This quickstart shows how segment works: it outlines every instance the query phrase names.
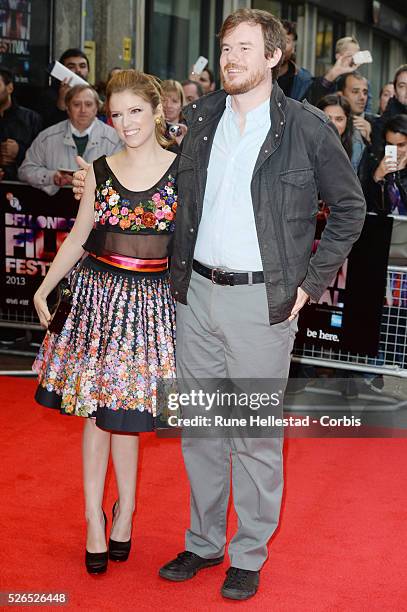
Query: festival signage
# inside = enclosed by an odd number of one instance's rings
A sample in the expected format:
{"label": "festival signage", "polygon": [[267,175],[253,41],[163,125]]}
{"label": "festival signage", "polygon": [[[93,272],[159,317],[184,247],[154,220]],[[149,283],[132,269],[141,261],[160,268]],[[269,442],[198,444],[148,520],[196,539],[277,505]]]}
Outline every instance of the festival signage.
{"label": "festival signage", "polygon": [[[318,303],[312,303],[302,309],[299,318],[299,329],[296,340],[296,347],[307,347],[311,345],[373,356],[377,356],[379,344],[382,313],[386,285],[387,267],[393,220],[391,217],[367,215],[362,233],[349,255]],[[318,223],[314,251],[317,249],[326,220],[322,216]]]}
{"label": "festival signage", "polygon": [[58,249],[69,232],[74,222],[78,207],[70,188],[64,188],[52,197],[41,191],[24,184],[15,182],[0,182],[1,211],[0,216],[0,233],[2,237],[0,244],[1,267],[0,278],[1,292],[0,305],[1,311],[14,314],[10,319],[15,320],[33,313],[32,297],[46,273]]}

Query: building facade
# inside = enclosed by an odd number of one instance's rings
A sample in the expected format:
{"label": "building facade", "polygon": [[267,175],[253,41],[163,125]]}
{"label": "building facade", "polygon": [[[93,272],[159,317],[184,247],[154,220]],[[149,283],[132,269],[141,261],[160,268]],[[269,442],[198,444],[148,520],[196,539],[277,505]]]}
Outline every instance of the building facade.
{"label": "building facade", "polygon": [[371,81],[373,94],[377,98],[380,86],[390,79],[398,65],[407,62],[407,4],[405,0],[315,0],[311,2],[278,0],[69,0],[25,0],[19,3],[5,2],[0,18],[0,63],[14,65],[11,51],[15,50],[18,64],[20,87],[23,93],[44,86],[48,78],[46,70],[48,62],[59,57],[68,47],[81,47],[87,52],[91,66],[91,83],[105,80],[109,71],[115,67],[133,67],[155,74],[161,78],[185,79],[199,54],[208,57],[210,67],[218,71],[219,45],[216,35],[225,16],[237,8],[245,6],[267,10],[280,17],[296,21],[298,30],[297,62],[318,76],[333,62],[335,41],[344,35],[356,35],[363,49],[370,49],[374,62],[361,69]]}

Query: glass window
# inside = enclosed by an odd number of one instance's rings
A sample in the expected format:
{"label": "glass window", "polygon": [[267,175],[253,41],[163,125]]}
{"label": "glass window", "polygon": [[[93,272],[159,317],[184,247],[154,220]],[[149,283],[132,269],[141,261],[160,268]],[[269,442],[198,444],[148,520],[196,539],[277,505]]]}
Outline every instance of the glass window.
{"label": "glass window", "polygon": [[318,15],[317,25],[316,46],[315,76],[323,76],[332,64],[334,41],[334,24],[332,19],[322,15]]}
{"label": "glass window", "polygon": [[150,4],[150,9],[148,29],[147,71],[163,79],[171,78],[181,80],[187,78],[193,64],[201,53],[200,46],[200,34],[201,26],[200,22],[201,0],[175,0],[170,2],[163,0],[152,0]]}
{"label": "glass window", "polygon": [[261,10],[265,10],[269,12],[278,17],[282,17],[281,10],[281,2],[273,0],[253,0],[252,5],[253,8]]}

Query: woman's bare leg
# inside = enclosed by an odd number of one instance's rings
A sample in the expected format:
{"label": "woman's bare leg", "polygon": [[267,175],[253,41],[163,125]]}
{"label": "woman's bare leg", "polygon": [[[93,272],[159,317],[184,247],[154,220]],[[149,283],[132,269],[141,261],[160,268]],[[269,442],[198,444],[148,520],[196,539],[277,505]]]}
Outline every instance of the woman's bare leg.
{"label": "woman's bare leg", "polygon": [[130,539],[131,535],[132,517],[135,506],[135,499],[139,441],[139,436],[134,434],[112,434],[111,445],[112,456],[116,479],[119,497],[115,512],[115,518],[110,536],[113,540],[120,541],[126,541]]}
{"label": "woman's bare leg", "polygon": [[105,526],[102,508],[106,474],[110,450],[111,434],[97,427],[94,419],[86,418],[83,434],[83,475],[85,502],[85,515],[87,523],[87,532],[86,549],[90,552],[103,552],[107,550],[105,535]]}

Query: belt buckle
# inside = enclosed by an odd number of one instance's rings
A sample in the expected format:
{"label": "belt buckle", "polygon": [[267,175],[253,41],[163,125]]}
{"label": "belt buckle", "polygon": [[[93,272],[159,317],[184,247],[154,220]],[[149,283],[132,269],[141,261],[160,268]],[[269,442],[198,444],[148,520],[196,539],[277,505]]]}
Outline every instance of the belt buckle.
{"label": "belt buckle", "polygon": [[213,284],[217,284],[223,286],[229,285],[234,286],[233,273],[217,268],[213,268],[211,272],[211,280]]}

